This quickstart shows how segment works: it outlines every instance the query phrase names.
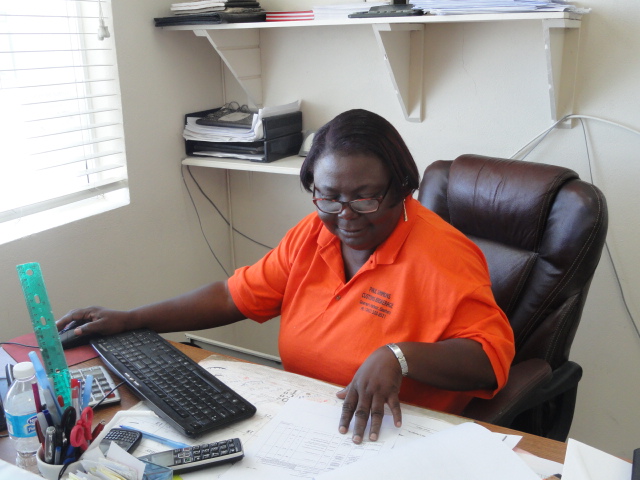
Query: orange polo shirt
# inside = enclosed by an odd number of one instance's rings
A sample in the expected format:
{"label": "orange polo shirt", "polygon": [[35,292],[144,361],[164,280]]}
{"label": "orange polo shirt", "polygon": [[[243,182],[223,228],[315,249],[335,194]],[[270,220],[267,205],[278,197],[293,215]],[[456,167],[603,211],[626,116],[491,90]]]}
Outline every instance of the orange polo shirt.
{"label": "orange polo shirt", "polygon": [[513,334],[507,319],[494,300],[485,259],[478,247],[452,226],[412,198],[405,202],[409,220],[401,219],[389,238],[381,244],[351,280],[346,283],[339,239],[326,230],[316,213],[310,214],[287,233],[279,245],[254,265],[238,269],[228,281],[230,292],[239,310],[250,319],[261,322],[280,315],[279,351],[285,370],[341,385],[347,385],[359,367],[374,350],[390,342],[434,342],[454,338],[468,338],[479,342],[491,361],[498,383],[496,391],[455,392],[438,389],[408,378],[403,380],[400,395],[402,401],[452,413],[460,413],[473,395],[489,399],[505,384],[514,354]]}

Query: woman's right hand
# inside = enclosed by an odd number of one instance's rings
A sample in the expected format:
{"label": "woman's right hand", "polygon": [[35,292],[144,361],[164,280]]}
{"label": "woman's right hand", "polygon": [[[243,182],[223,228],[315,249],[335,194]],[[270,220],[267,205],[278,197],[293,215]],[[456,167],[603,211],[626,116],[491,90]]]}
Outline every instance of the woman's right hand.
{"label": "woman's right hand", "polygon": [[131,312],[112,310],[96,306],[86,308],[73,310],[66,314],[55,323],[59,331],[65,328],[74,328],[74,334],[79,335],[95,334],[108,335],[115,334],[132,328],[132,319],[133,315]]}

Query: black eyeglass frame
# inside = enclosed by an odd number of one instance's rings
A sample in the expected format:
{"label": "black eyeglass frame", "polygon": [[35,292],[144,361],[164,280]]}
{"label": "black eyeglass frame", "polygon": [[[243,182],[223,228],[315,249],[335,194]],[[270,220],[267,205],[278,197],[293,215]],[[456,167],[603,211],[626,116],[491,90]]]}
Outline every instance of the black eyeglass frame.
{"label": "black eyeglass frame", "polygon": [[[320,197],[313,197],[312,201],[318,210],[326,214],[340,214],[344,209],[347,206],[354,212],[358,214],[370,214],[378,211],[382,202],[390,190],[392,183],[391,179],[384,193],[379,196],[375,197],[359,199],[344,202],[342,201]],[[352,207],[360,202],[374,201],[373,200],[377,201],[377,205],[374,210],[364,211],[359,211]],[[322,209],[317,203],[321,201],[330,202],[334,205],[340,204],[341,208],[335,212],[330,212]],[[313,190],[315,194],[315,186]]]}

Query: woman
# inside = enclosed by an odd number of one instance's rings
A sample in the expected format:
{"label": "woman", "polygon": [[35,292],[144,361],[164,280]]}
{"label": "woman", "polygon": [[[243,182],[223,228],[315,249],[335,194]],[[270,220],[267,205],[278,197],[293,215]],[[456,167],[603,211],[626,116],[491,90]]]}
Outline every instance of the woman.
{"label": "woman", "polygon": [[337,116],[318,131],[300,172],[303,187],[312,194],[316,210],[288,232],[278,246],[252,266],[240,268],[226,281],[216,282],[171,300],[123,312],[94,307],[70,312],[58,322],[60,329],[72,321],[89,322],[75,329],[77,334],[110,333],[144,327],[163,332],[201,329],[229,324],[247,318],[260,322],[281,315],[279,350],[285,370],[346,386],[336,394],[344,400],[338,431],[345,433],[354,417],[353,441],[360,444],[370,421],[369,440],[377,439],[387,403],[397,426],[401,425],[400,401],[458,414],[473,396],[490,398],[504,385],[514,353],[513,336],[509,323],[493,299],[486,263],[479,249],[463,235],[411,197],[419,182],[418,168],[397,130],[382,117],[364,110],[351,110]]}

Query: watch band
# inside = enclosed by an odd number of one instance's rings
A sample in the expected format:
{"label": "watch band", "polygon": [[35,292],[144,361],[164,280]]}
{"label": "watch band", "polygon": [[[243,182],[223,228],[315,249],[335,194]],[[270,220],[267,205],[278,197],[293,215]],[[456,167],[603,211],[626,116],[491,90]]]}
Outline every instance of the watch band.
{"label": "watch band", "polygon": [[402,376],[405,377],[408,375],[408,365],[405,357],[401,349],[394,343],[391,343],[386,346],[393,352],[397,359],[401,367]]}

